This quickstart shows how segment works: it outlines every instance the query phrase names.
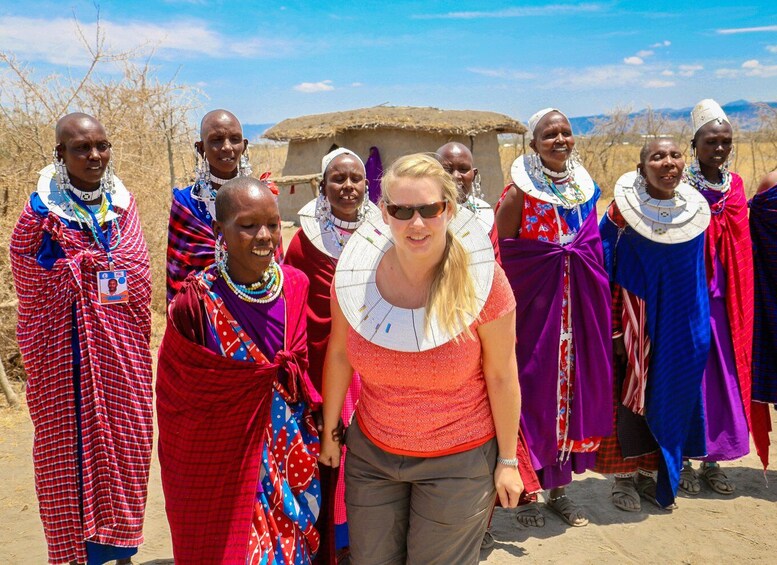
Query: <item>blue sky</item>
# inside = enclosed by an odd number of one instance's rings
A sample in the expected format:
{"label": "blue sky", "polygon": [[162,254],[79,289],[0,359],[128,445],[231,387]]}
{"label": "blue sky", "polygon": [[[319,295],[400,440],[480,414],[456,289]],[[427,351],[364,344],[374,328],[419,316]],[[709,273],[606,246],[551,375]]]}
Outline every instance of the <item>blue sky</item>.
{"label": "blue sky", "polygon": [[[161,80],[177,79],[202,91],[202,112],[221,106],[234,111],[245,124],[275,122],[288,117],[382,104],[500,111],[523,121],[538,108],[555,105],[571,115],[597,114],[618,107],[686,107],[707,96],[724,103],[737,99],[777,100],[777,2],[741,0],[739,7],[719,1],[663,3],[649,2],[470,2],[408,1],[272,2],[188,0],[101,1],[99,13],[111,47],[120,51],[144,45],[156,49],[152,61]],[[39,72],[78,70],[86,61],[73,32],[73,13],[89,35],[97,14],[92,1],[0,1],[0,49],[30,63]]]}

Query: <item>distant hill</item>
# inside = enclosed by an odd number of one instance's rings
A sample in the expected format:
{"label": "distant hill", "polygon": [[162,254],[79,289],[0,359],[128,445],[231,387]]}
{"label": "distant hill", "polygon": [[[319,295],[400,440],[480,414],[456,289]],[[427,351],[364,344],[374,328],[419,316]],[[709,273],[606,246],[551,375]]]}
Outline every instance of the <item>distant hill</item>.
{"label": "distant hill", "polygon": [[[739,128],[746,131],[751,131],[757,129],[759,121],[758,111],[764,106],[777,109],[777,102],[752,102],[745,100],[736,100],[722,106],[728,117],[737,123]],[[592,132],[596,120],[606,119],[605,113],[593,116],[586,116],[569,118],[575,133],[584,135]],[[690,121],[691,107],[677,109],[666,108],[652,110],[656,113],[660,114],[670,120],[683,120]],[[637,119],[645,115],[647,110],[640,111],[628,114],[630,119]]]}
{"label": "distant hill", "polygon": [[244,136],[251,142],[256,142],[260,140],[263,133],[268,129],[274,125],[274,123],[269,123],[265,124],[242,124]]}

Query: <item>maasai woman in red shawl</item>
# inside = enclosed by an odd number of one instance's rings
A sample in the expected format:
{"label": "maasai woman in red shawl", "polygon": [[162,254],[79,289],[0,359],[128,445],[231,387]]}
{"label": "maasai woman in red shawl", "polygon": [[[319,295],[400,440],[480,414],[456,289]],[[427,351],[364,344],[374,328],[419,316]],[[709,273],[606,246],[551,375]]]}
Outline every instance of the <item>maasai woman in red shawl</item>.
{"label": "maasai woman in red shawl", "polygon": [[[697,104],[691,112],[694,134],[691,144],[696,158],[685,170],[685,180],[708,200],[712,214],[705,240],[705,259],[710,297],[712,341],[702,383],[705,419],[707,455],[702,460],[700,475],[716,493],[727,495],[734,493],[734,486],[717,463],[741,458],[749,453],[749,432],[752,428],[758,453],[763,457],[768,456],[768,443],[764,443],[765,436],[755,432],[768,422],[768,410],[764,411],[765,405],[754,405],[751,414],[751,366],[753,337],[754,291],[752,245],[748,222],[747,204],[741,177],[727,169],[727,161],[732,149],[733,130],[724,111],[714,100],[706,99]],[[690,461],[685,460],[680,479],[680,490],[690,495],[698,495],[701,489],[700,480]]]}
{"label": "maasai woman in red shawl", "polygon": [[[87,114],[69,114],[57,122],[55,164],[42,170],[38,185],[12,233],[10,249],[12,270],[19,302],[17,334],[27,373],[27,400],[35,431],[33,458],[36,486],[50,563],[102,563],[114,560],[127,564],[143,540],[142,529],[153,435],[151,354],[149,350],[151,285],[148,254],[133,199],[110,167],[111,145],[101,123]],[[100,300],[109,293],[109,280],[126,299],[115,301]]]}
{"label": "maasai woman in red shawl", "polygon": [[[608,283],[602,260],[601,243],[596,225],[596,204],[601,191],[583,166],[571,158],[575,142],[569,120],[558,110],[549,108],[536,112],[529,121],[534,154],[521,157],[514,162],[511,172],[513,182],[505,189],[496,211],[501,261],[517,300],[516,319],[518,374],[525,402],[521,423],[542,488],[550,490],[546,505],[571,526],[584,526],[589,522],[583,510],[567,497],[565,487],[572,482],[572,475],[593,467],[600,438],[611,431],[611,421],[606,415],[610,406],[611,360]],[[544,526],[544,518],[538,507],[533,506],[518,514],[518,522],[528,526]]]}
{"label": "maasai woman in red shawl", "polygon": [[[322,158],[322,177],[318,198],[308,203],[299,211],[301,227],[290,242],[284,262],[301,270],[309,277],[311,287],[308,297],[308,337],[309,373],[316,390],[321,391],[324,359],[331,329],[330,289],[339,257],[353,231],[360,226],[368,215],[377,214],[377,209],[366,196],[367,183],[364,164],[355,153],[345,148],[338,148]],[[336,470],[326,467],[321,469],[323,508],[316,526],[322,534],[322,545],[316,561],[323,563],[335,563],[338,554],[347,555],[348,534],[344,498],[343,466]],[[346,425],[350,422],[360,390],[359,375],[354,375],[343,407],[342,418]]]}
{"label": "maasai woman in red shawl", "polygon": [[318,439],[309,408],[321,401],[307,379],[307,355],[305,321],[308,282],[304,274],[291,267],[274,262],[281,227],[277,203],[271,191],[257,179],[243,178],[224,183],[215,202],[218,257],[214,266],[189,277],[170,306],[167,330],[160,350],[157,387],[160,465],[176,563],[268,564],[309,564],[319,547],[319,536],[314,527],[321,501],[317,467]]}
{"label": "maasai woman in red shawl", "polygon": [[[167,299],[169,304],[189,274],[201,270],[213,263],[215,238],[212,228],[214,200],[218,189],[229,179],[251,175],[251,168],[248,157],[248,140],[243,137],[242,126],[233,114],[225,110],[213,110],[203,117],[200,128],[200,140],[195,143],[198,163],[194,185],[180,189],[174,189],[168,231],[167,266]],[[280,245],[276,252],[278,260],[282,259],[282,249]]]}

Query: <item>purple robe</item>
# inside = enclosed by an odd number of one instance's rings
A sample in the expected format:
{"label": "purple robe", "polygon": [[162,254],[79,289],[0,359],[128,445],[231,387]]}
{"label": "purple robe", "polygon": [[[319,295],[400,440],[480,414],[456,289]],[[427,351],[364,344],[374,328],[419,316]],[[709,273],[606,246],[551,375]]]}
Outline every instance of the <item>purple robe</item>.
{"label": "purple robe", "polygon": [[612,378],[611,299],[607,274],[603,266],[602,246],[595,214],[589,214],[572,243],[564,246],[551,242],[519,238],[499,239],[502,264],[516,297],[516,350],[522,397],[522,428],[533,457],[541,467],[550,467],[558,462],[558,439],[556,435],[558,364],[565,258],[569,258],[571,317],[575,353],[575,380],[568,424],[568,437],[573,440],[609,436],[612,432]]}
{"label": "purple robe", "polygon": [[729,319],[726,307],[726,275],[724,266],[717,258],[713,277],[709,284],[711,325],[711,345],[702,383],[702,392],[704,405],[707,454],[702,461],[728,461],[741,458],[749,453],[749,430],[741,399]]}
{"label": "purple robe", "polygon": [[369,157],[365,165],[366,175],[369,185],[368,193],[370,199],[373,203],[377,204],[381,196],[381,180],[383,173],[382,163],[379,151],[377,147],[374,146],[370,148]]}

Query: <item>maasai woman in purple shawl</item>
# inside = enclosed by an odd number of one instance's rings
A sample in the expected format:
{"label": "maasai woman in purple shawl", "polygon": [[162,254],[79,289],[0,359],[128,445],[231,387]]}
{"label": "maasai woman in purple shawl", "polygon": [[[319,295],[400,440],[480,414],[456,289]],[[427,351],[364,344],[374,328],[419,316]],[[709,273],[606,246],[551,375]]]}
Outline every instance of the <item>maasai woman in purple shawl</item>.
{"label": "maasai woman in purple shawl", "polygon": [[[565,487],[572,481],[572,472],[581,473],[593,466],[600,438],[610,434],[612,423],[609,417],[611,381],[611,361],[609,291],[596,219],[596,204],[600,191],[585,169],[572,158],[574,139],[568,119],[560,111],[549,108],[536,113],[528,122],[533,138],[530,145],[536,153],[516,159],[511,171],[513,182],[505,190],[495,213],[502,265],[511,283],[517,302],[516,319],[518,373],[525,402],[521,423],[542,487],[551,491],[546,505],[572,526],[584,526],[589,522],[583,511],[566,496]],[[544,518],[535,505],[517,516],[523,525],[544,525]]]}

